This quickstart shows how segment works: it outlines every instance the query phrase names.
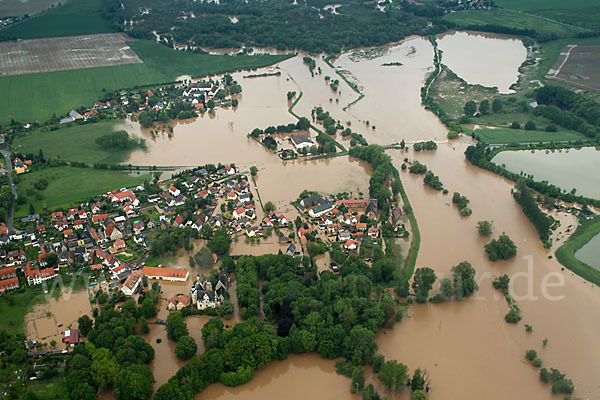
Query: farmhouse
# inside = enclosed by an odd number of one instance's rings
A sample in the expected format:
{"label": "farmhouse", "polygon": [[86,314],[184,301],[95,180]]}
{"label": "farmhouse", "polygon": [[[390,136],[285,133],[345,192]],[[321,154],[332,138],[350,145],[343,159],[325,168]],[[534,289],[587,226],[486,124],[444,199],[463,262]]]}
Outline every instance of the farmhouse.
{"label": "farmhouse", "polygon": [[309,148],[314,146],[315,144],[309,137],[309,136],[302,134],[292,135],[291,140],[292,144],[297,148],[295,149]]}
{"label": "farmhouse", "polygon": [[191,302],[191,298],[186,295],[182,294],[180,295],[176,295],[171,298],[168,303],[167,307],[169,311],[180,311],[184,308],[189,307],[189,306]]}
{"label": "farmhouse", "polygon": [[183,269],[169,268],[153,267],[149,267],[147,266],[142,269],[142,275],[143,275],[150,279],[161,280],[176,281],[183,282],[187,281],[189,274],[188,270]]}
{"label": "farmhouse", "polygon": [[334,208],[334,204],[330,202],[324,202],[309,210],[309,215],[314,218],[318,217],[330,211]]}

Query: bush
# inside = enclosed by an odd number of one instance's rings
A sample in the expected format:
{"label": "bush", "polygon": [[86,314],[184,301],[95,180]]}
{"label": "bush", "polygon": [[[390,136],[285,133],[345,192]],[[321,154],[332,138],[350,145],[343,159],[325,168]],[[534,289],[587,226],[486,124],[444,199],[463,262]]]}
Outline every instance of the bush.
{"label": "bush", "polygon": [[536,126],[534,122],[532,121],[527,121],[527,123],[525,125],[525,129],[528,130],[535,130],[536,128]]}
{"label": "bush", "polygon": [[489,243],[485,245],[485,250],[488,256],[491,261],[496,261],[499,259],[505,260],[515,256],[517,253],[517,249],[515,244],[506,234],[502,234],[498,239],[494,239]]}
{"label": "bush", "polygon": [[482,220],[477,223],[477,229],[480,235],[483,236],[490,236],[492,233],[492,222],[490,221]]}
{"label": "bush", "polygon": [[505,274],[495,278],[492,283],[494,288],[498,290],[505,291],[507,291],[509,288],[510,279],[508,275],[506,274]]}
{"label": "bush", "polygon": [[540,370],[540,378],[544,383],[548,383],[550,380],[550,375],[545,367]]}
{"label": "bush", "polygon": [[519,122],[517,121],[513,121],[511,125],[511,128],[514,129],[520,129],[520,127],[521,127]]}
{"label": "bush", "polygon": [[470,208],[466,207],[465,207],[461,209],[460,208],[460,212],[461,216],[470,216],[472,214],[472,210]]}
{"label": "bush", "polygon": [[532,362],[533,366],[537,368],[541,367],[543,362],[542,361],[540,358],[535,358]]}
{"label": "bush", "polygon": [[522,318],[519,313],[519,312],[514,309],[511,309],[505,316],[505,321],[508,323],[518,323]]}
{"label": "bush", "polygon": [[531,350],[527,350],[526,353],[525,357],[530,361],[533,361],[536,357],[537,359],[537,353],[535,350],[529,349]]}
{"label": "bush", "polygon": [[572,394],[574,390],[574,385],[571,379],[560,379],[552,385],[552,393],[555,394]]}
{"label": "bush", "polygon": [[425,174],[427,171],[427,167],[423,164],[422,164],[417,160],[416,160],[410,165],[409,170],[409,172],[415,174]]}
{"label": "bush", "polygon": [[547,132],[557,132],[557,126],[553,124],[551,124],[547,126],[546,129]]}

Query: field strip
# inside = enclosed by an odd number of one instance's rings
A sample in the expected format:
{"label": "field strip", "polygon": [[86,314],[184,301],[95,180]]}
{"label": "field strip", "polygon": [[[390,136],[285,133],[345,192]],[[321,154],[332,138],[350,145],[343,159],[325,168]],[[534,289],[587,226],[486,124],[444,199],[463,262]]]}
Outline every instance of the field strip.
{"label": "field strip", "polygon": [[581,32],[587,32],[590,30],[576,26],[566,23],[565,23],[548,18],[539,16],[534,14],[530,14],[525,12],[512,10],[508,9],[503,9],[503,10],[519,14],[525,15],[543,20],[547,22],[555,23],[561,25],[577,30]]}

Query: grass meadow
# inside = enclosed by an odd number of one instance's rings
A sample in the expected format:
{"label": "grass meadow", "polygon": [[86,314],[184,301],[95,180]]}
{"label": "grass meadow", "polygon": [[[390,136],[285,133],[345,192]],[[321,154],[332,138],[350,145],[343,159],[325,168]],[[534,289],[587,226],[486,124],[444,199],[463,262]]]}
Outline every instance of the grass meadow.
{"label": "grass meadow", "polygon": [[[150,174],[138,175],[132,175],[122,171],[104,170],[89,168],[79,168],[68,166],[62,166],[32,172],[19,176],[19,180],[17,185],[19,196],[26,196],[26,202],[15,210],[15,217],[21,217],[29,214],[29,204],[33,205],[35,212],[41,212],[45,207],[49,210],[60,208],[67,208],[88,200],[92,197],[114,190],[143,183],[145,179],[151,179]],[[49,185],[41,191],[34,188],[34,182],[45,179]]]}
{"label": "grass meadow", "polygon": [[46,158],[59,158],[63,160],[90,163],[120,163],[132,149],[121,150],[107,149],[97,146],[95,139],[117,130],[120,121],[101,121],[93,124],[75,125],[70,127],[62,126],[57,131],[45,131],[39,129],[16,135],[11,146],[18,152],[25,154],[30,153],[37,154],[41,148]]}

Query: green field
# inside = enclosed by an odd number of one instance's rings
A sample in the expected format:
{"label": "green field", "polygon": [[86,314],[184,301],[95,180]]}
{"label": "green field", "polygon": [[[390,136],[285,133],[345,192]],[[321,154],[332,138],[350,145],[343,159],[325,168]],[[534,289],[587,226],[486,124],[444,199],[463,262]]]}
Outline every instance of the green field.
{"label": "green field", "polygon": [[[143,183],[145,179],[150,179],[150,174],[133,176],[121,171],[102,170],[90,168],[78,168],[67,166],[61,166],[28,173],[20,176],[17,186],[19,196],[24,196],[28,199],[25,204],[18,207],[15,211],[16,217],[28,215],[30,202],[34,207],[36,212],[40,212],[44,208],[53,209],[70,207],[82,201],[88,201],[91,197],[124,187]],[[41,191],[35,190],[33,186],[35,182],[44,178],[48,183],[47,187]]]}
{"label": "green field", "polygon": [[600,6],[596,5],[597,6],[577,7],[572,7],[574,8],[540,10],[532,12],[532,14],[580,27],[592,30],[600,30],[600,18],[597,17],[600,15]]}
{"label": "green field", "polygon": [[489,144],[533,143],[557,141],[565,141],[588,140],[585,136],[576,132],[565,131],[561,132],[530,131],[518,129],[502,128],[493,129],[489,128],[484,128],[482,129],[476,129],[474,134],[478,135],[483,142]]}
{"label": "green field", "polygon": [[109,21],[103,17],[103,10],[106,6],[103,0],[77,0],[75,1],[68,1],[64,5],[56,7],[50,10],[11,26],[4,30],[0,31],[0,38],[9,38],[28,39],[48,37],[70,36],[101,33],[108,33],[112,31]]}
{"label": "green field", "polygon": [[525,11],[540,10],[562,8],[572,8],[576,7],[589,6],[591,1],[589,0],[494,0],[495,4],[500,7],[520,11]]}
{"label": "green field", "polygon": [[57,377],[59,378],[48,379],[38,382],[30,382],[27,389],[27,398],[33,395],[35,399],[42,400],[61,399],[66,398],[67,393],[66,392],[65,378],[61,377]]}
{"label": "green field", "polygon": [[28,311],[36,304],[44,303],[46,298],[44,294],[32,289],[28,289],[21,293],[11,293],[0,298],[0,315],[3,315],[0,319],[0,331],[3,330],[12,335],[20,333],[24,333],[24,318]]}
{"label": "green field", "polygon": [[572,236],[557,250],[555,254],[558,261],[567,268],[574,272],[585,279],[597,285],[600,285],[600,271],[579,260],[575,256],[576,251],[578,250],[591,240],[594,236],[600,233],[600,217],[597,217],[592,220],[582,220],[580,225]]}
{"label": "green field", "polygon": [[107,150],[94,143],[97,138],[115,130],[120,121],[102,121],[97,123],[81,125],[74,125],[70,127],[62,126],[57,131],[43,131],[39,129],[24,133],[17,134],[13,140],[12,147],[18,152],[25,154],[30,153],[37,154],[41,148],[46,158],[59,158],[63,160],[90,163],[118,163],[124,160],[130,150]]}
{"label": "green field", "polygon": [[454,23],[461,27],[492,25],[502,26],[515,29],[524,29],[535,30],[538,34],[549,38],[554,34],[557,38],[574,36],[583,29],[566,26],[559,23],[548,21],[536,16],[519,13],[507,10],[495,9],[497,10],[467,10],[448,14],[442,18]]}
{"label": "green field", "polygon": [[261,67],[277,63],[290,57],[291,55],[228,56],[222,55],[205,55],[179,52],[150,41],[138,41],[128,43],[145,63],[115,66],[0,77],[0,111],[0,124],[7,123],[12,119],[20,121],[47,121],[54,112],[58,115],[65,115],[70,109],[82,106],[91,106],[93,102],[101,98],[103,91],[176,81],[177,76],[190,75],[197,77],[245,69]]}

